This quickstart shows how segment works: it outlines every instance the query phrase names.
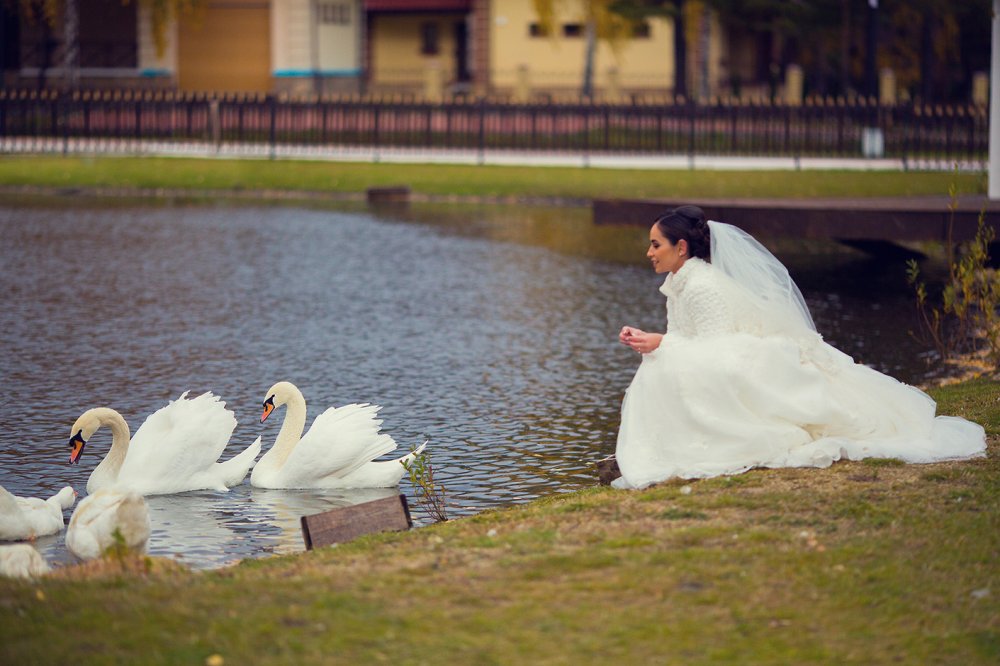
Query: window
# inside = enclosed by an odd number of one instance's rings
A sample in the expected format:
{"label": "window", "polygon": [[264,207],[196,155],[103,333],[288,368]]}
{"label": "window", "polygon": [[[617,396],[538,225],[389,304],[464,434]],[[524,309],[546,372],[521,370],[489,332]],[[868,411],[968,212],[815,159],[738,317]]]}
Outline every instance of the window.
{"label": "window", "polygon": [[651,34],[650,24],[646,21],[640,21],[633,24],[632,29],[632,37],[639,39],[646,39],[650,38]]}
{"label": "window", "polygon": [[321,2],[317,4],[317,19],[320,24],[347,25],[351,24],[351,7],[349,3],[341,2]]}
{"label": "window", "polygon": [[549,36],[550,32],[546,27],[538,23],[531,23],[529,26],[529,35],[534,38],[547,37]]}
{"label": "window", "polygon": [[563,37],[573,38],[580,37],[583,35],[583,25],[575,23],[573,24],[566,24],[562,25]]}
{"label": "window", "polygon": [[439,52],[439,32],[438,23],[426,22],[421,24],[421,54],[426,55],[437,55]]}

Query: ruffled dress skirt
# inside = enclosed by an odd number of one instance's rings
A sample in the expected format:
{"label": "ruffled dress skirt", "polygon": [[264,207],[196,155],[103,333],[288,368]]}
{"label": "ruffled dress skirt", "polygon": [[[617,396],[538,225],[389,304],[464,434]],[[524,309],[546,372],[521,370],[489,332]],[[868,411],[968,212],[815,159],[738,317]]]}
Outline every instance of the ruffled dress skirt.
{"label": "ruffled dress skirt", "polygon": [[920,463],[984,456],[986,438],[982,426],[957,417],[935,416],[936,404],[926,393],[862,365],[816,337],[807,341],[737,333],[693,339],[667,333],[658,349],[644,356],[623,401],[616,456],[622,475],[613,485],[637,489],[672,477],[701,478],[740,473],[755,467],[827,467],[837,460],[882,457]]}

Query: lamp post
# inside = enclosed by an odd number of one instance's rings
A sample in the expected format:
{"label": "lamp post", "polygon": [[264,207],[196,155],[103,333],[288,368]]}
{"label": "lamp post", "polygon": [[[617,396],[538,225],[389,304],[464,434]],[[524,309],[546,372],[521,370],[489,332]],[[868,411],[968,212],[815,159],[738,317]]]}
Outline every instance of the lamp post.
{"label": "lamp post", "polygon": [[867,29],[867,43],[865,69],[866,79],[865,92],[870,96],[877,97],[878,93],[877,59],[878,37],[878,0],[868,0],[869,7]]}
{"label": "lamp post", "polygon": [[1000,199],[1000,0],[994,0],[992,16],[992,39],[989,117],[989,158],[988,181],[988,199]]}

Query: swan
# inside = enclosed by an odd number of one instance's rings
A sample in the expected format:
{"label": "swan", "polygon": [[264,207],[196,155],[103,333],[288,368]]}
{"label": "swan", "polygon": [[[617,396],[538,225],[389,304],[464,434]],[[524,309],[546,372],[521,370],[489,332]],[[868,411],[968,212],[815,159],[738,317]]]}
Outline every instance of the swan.
{"label": "swan", "polygon": [[0,576],[18,578],[34,578],[49,572],[50,568],[40,553],[31,544],[15,544],[11,545],[0,546]]}
{"label": "swan", "polygon": [[72,487],[66,486],[56,494],[44,500],[40,498],[14,496],[0,486],[0,540],[31,540],[37,537],[56,533],[62,530],[64,526],[63,510],[72,506],[76,498],[76,494]]}
{"label": "swan", "polygon": [[193,399],[187,399],[185,391],[179,398],[150,415],[131,439],[128,425],[122,416],[113,409],[100,407],[85,411],[72,426],[70,464],[78,463],[88,441],[101,426],[108,426],[112,434],[112,445],[106,456],[90,475],[87,485],[88,494],[112,486],[132,489],[144,495],[167,494],[206,489],[225,491],[243,481],[261,449],[260,437],[242,452],[225,462],[216,462],[223,452],[236,425],[235,416],[216,395],[207,392]]}
{"label": "swan", "polygon": [[422,451],[426,443],[400,459],[376,462],[372,459],[396,450],[396,443],[389,435],[380,433],[381,420],[375,418],[381,407],[368,404],[351,404],[328,409],[315,418],[309,430],[303,435],[307,412],[304,397],[297,387],[283,380],[271,387],[263,404],[262,423],[278,406],[287,405],[284,420],[274,444],[258,461],[251,475],[251,486],[265,488],[369,488],[397,486],[405,471],[403,464]]}
{"label": "swan", "polygon": [[143,495],[134,491],[117,488],[103,488],[87,496],[72,514],[65,538],[66,547],[73,555],[82,560],[94,559],[102,556],[109,547],[122,545],[131,550],[140,552],[144,550],[151,532],[148,507]]}

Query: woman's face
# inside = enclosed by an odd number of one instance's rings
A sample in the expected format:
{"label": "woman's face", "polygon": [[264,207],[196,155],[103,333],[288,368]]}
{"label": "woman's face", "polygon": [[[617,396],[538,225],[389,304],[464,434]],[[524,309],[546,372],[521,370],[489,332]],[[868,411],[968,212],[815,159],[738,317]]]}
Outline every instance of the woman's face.
{"label": "woman's face", "polygon": [[657,224],[653,224],[650,233],[650,243],[647,255],[656,273],[676,272],[683,265],[687,258],[687,242],[682,239],[675,245],[661,233]]}

